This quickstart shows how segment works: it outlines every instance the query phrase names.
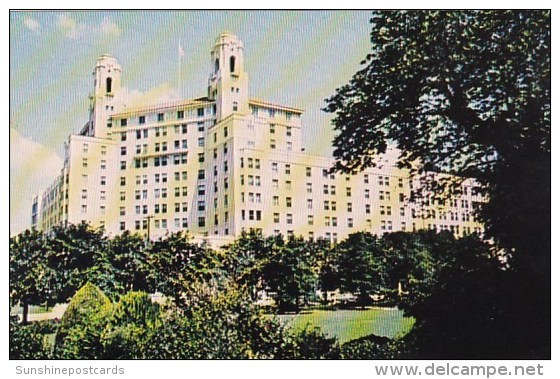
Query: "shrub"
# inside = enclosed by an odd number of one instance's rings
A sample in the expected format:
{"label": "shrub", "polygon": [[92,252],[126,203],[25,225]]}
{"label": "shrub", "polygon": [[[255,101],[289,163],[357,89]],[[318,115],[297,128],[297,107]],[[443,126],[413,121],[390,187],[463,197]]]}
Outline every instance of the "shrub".
{"label": "shrub", "polygon": [[101,342],[101,334],[107,323],[111,311],[112,305],[109,299],[95,286],[90,283],[86,283],[72,298],[61,320],[56,338],[55,355],[57,358],[68,359],[93,359],[102,357],[103,348]]}
{"label": "shrub", "polygon": [[160,310],[158,304],[153,303],[148,294],[141,292],[129,292],[123,296],[115,306],[104,331],[101,338],[104,349],[104,357],[108,359],[133,359],[142,357],[147,337],[151,331],[161,323]]}

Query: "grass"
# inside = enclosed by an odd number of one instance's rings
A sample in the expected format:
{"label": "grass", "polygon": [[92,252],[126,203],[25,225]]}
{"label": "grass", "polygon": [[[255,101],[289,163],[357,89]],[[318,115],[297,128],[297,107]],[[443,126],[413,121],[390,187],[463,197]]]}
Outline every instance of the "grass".
{"label": "grass", "polygon": [[325,334],[330,337],[337,337],[340,343],[344,343],[352,340],[372,334],[392,338],[404,335],[409,332],[414,323],[414,318],[410,317],[404,317],[403,311],[396,308],[373,308],[362,310],[314,310],[300,313],[296,315],[277,315],[279,319],[298,330],[317,327]]}

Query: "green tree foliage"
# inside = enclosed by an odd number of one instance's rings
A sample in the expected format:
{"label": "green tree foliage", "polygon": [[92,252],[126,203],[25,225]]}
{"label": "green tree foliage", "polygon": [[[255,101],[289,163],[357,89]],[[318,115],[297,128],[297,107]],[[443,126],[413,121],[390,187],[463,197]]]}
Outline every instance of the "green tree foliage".
{"label": "green tree foliage", "polygon": [[250,289],[250,294],[253,300],[257,300],[257,293],[264,288],[264,270],[269,261],[273,248],[277,241],[277,237],[264,237],[260,231],[252,229],[249,232],[243,231],[233,244],[227,248],[227,253],[224,258],[223,266],[227,276],[237,283]]}
{"label": "green tree foliage", "polygon": [[53,279],[54,272],[47,267],[45,257],[48,251],[46,239],[43,233],[35,230],[27,230],[22,233],[14,237],[10,237],[10,244],[9,255],[10,259],[9,268],[10,272],[9,279],[10,294],[11,306],[21,302],[23,309],[23,323],[27,323],[27,319],[29,307],[32,304],[36,305],[48,302],[53,294],[49,291],[50,283]]}
{"label": "green tree foliage", "polygon": [[97,287],[90,283],[86,283],[72,298],[61,320],[56,338],[55,356],[64,359],[94,359],[102,357],[103,353],[103,347],[101,341],[101,334],[105,328],[112,310],[112,304],[108,297],[101,292]]}
{"label": "green tree foliage", "polygon": [[129,359],[142,358],[145,350],[145,344],[150,333],[161,324],[161,314],[158,304],[152,302],[148,294],[141,292],[129,292],[121,297],[119,301],[114,307],[101,338],[104,349],[104,358],[111,359]]}
{"label": "green tree foliage", "polygon": [[380,291],[382,284],[383,254],[377,241],[377,237],[365,232],[353,233],[346,239],[338,244],[335,248],[340,286],[340,290],[344,292],[350,292],[358,295],[360,304],[365,305],[371,303],[370,295]]}
{"label": "green tree foliage", "polygon": [[202,246],[188,242],[188,236],[181,232],[173,233],[152,243],[149,249],[147,263],[151,270],[151,277],[155,284],[156,290],[173,299],[178,304],[184,301],[184,297],[186,292],[191,285],[209,280],[215,277],[218,266],[214,252],[206,246]]}
{"label": "green tree foliage", "polygon": [[106,250],[107,260],[110,265],[111,274],[116,287],[115,292],[122,294],[132,291],[137,291],[154,292],[154,283],[150,283],[149,279],[150,273],[150,268],[147,262],[147,251],[144,240],[139,234],[132,234],[127,230],[123,234],[116,236],[108,241],[108,245]]}
{"label": "green tree foliage", "polygon": [[88,281],[97,284],[109,283],[111,278],[104,277],[108,269],[107,257],[103,253],[106,248],[106,240],[101,229],[94,229],[88,224],[83,222],[76,225],[60,226],[54,227],[49,234],[48,242],[50,251],[47,255],[48,265],[56,274],[52,290],[57,296],[57,302],[66,302]]}
{"label": "green tree foliage", "polygon": [[265,357],[271,357],[279,353],[282,341],[282,326],[269,319],[265,318],[249,299],[248,295],[239,290],[236,286],[229,286],[221,290],[207,284],[198,284],[191,287],[188,294],[185,298],[187,302],[183,307],[166,313],[164,321],[151,335],[147,343],[146,358],[157,359],[221,359],[226,358],[241,359]]}
{"label": "green tree foliage", "polygon": [[[431,171],[454,174],[458,178],[471,177],[477,180],[487,200],[477,208],[477,217],[485,223],[485,233],[500,247],[510,251],[508,274],[517,278],[506,281],[512,286],[507,292],[519,295],[511,303],[503,304],[502,275],[494,275],[488,284],[495,291],[482,301],[504,305],[501,322],[503,334],[495,338],[503,344],[501,351],[509,351],[518,358],[530,351],[518,341],[523,340],[543,357],[550,356],[550,168],[550,114],[551,72],[550,57],[551,39],[549,10],[522,11],[518,10],[474,11],[374,12],[372,16],[371,50],[350,83],[340,88],[327,102],[326,111],[334,113],[336,170],[354,171],[373,166],[376,154],[385,152],[389,141],[393,141],[400,150],[400,164],[422,174]],[[464,312],[462,323],[470,323],[469,314]],[[463,282],[464,286],[475,289],[476,283]],[[505,329],[518,331],[513,339]],[[534,325],[528,333],[527,323]],[[471,345],[471,351],[481,350]]]}
{"label": "green tree foliage", "polygon": [[344,343],[340,346],[339,359],[363,359],[367,360],[376,359],[382,359],[386,360],[391,359],[397,359],[402,358],[407,351],[407,349],[403,340],[395,340],[384,337],[370,335]]}
{"label": "green tree foliage", "polygon": [[10,346],[9,359],[16,359],[26,360],[37,359],[50,359],[50,353],[48,347],[45,342],[45,338],[41,327],[38,323],[24,324],[19,323],[17,317],[11,317],[9,324]]}
{"label": "green tree foliage", "polygon": [[313,271],[314,257],[318,250],[317,245],[311,242],[307,242],[300,238],[291,238],[285,243],[281,238],[277,238],[267,262],[264,268],[264,278],[267,289],[271,292],[280,312],[291,311],[299,311],[301,304],[301,300],[307,295],[312,293],[316,285],[316,276]]}

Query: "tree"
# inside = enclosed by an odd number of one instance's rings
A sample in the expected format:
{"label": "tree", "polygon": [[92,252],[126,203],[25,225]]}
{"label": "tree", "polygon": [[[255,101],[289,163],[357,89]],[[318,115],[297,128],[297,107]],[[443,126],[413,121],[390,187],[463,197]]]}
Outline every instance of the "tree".
{"label": "tree", "polygon": [[384,234],[380,241],[383,254],[382,280],[384,291],[395,299],[400,300],[404,296],[416,297],[429,294],[435,282],[434,277],[437,273],[435,245],[454,238],[451,232],[443,232],[438,234],[434,231],[419,231],[413,233],[399,232]]}
{"label": "tree", "polygon": [[181,232],[177,232],[165,236],[154,242],[150,247],[148,251],[149,254],[147,262],[151,270],[150,277],[155,283],[155,289],[174,299],[177,304],[185,302],[185,295],[188,289],[194,284],[212,279],[216,274],[216,270],[218,266],[214,252],[206,246],[202,246],[188,242],[188,236]]}
{"label": "tree", "polygon": [[301,298],[310,293],[312,293],[316,282],[316,276],[313,271],[313,263],[314,257],[317,252],[316,245],[313,243],[304,241],[302,238],[291,238],[285,243],[280,237],[273,246],[272,253],[264,269],[264,280],[268,289],[270,290],[280,312],[291,311],[299,312]]}
{"label": "tree", "polygon": [[489,234],[504,247],[521,249],[525,251],[549,250],[550,206],[550,11],[436,11],[416,12],[373,12],[371,37],[372,49],[350,83],[338,89],[335,95],[328,100],[325,110],[335,114],[333,122],[338,133],[334,141],[337,169],[345,171],[358,170],[375,165],[375,155],[386,151],[388,141],[394,141],[401,151],[400,164],[420,172],[435,171],[476,178],[483,186],[490,199],[480,212]]}
{"label": "tree", "polygon": [[[468,176],[478,182],[486,200],[477,209],[477,218],[485,223],[485,235],[510,253],[508,271],[518,279],[509,281],[525,310],[520,318],[518,309],[511,304],[501,320],[522,333],[531,346],[541,345],[541,357],[550,356],[550,158],[551,76],[550,53],[551,44],[550,11],[505,10],[501,11],[406,11],[374,12],[372,16],[371,50],[350,83],[340,88],[327,102],[326,111],[335,114],[333,122],[338,133],[334,140],[336,163],[334,168],[343,171],[356,171],[375,165],[375,155],[386,152],[388,144],[394,143],[400,151],[399,165],[420,174],[430,172],[452,174],[459,182]],[[516,340],[511,343],[506,334],[498,338],[510,352]],[[530,332],[524,332],[529,318],[534,326]],[[523,356],[523,346],[517,344],[517,356]],[[502,295],[496,290],[493,295],[497,300]]]}
{"label": "tree", "polygon": [[9,252],[10,260],[9,271],[10,269],[9,282],[11,306],[21,302],[23,310],[22,323],[26,324],[28,319],[29,304],[33,304],[38,305],[46,302],[51,299],[51,294],[49,290],[49,284],[53,277],[53,272],[47,267],[45,258],[48,250],[44,233],[34,230],[27,230],[14,237],[10,237],[10,248]]}
{"label": "tree", "polygon": [[148,258],[144,240],[139,234],[131,234],[128,230],[122,234],[114,237],[108,241],[106,253],[106,258],[110,266],[111,274],[115,284],[117,293],[122,294],[132,291],[137,291],[154,292],[154,284],[149,282],[149,278],[150,269],[147,263]]}
{"label": "tree", "polygon": [[335,247],[336,252],[338,272],[340,284],[340,290],[358,295],[360,305],[368,305],[371,301],[370,296],[382,288],[383,255],[379,245],[377,237],[366,232],[359,232],[350,235]]}
{"label": "tree", "polygon": [[263,237],[262,232],[252,228],[249,232],[243,231],[233,244],[228,247],[227,252],[224,258],[223,266],[227,276],[237,283],[248,288],[252,299],[256,300],[259,291],[264,289],[264,283],[263,279],[265,266],[269,263],[273,248],[280,236],[274,237]]}
{"label": "tree", "polygon": [[47,256],[48,267],[56,273],[52,290],[56,295],[56,302],[66,302],[83,286],[89,281],[95,284],[101,284],[111,282],[103,277],[108,270],[108,263],[102,255],[106,248],[106,240],[101,229],[95,229],[87,223],[83,222],[77,225],[71,224],[64,226],[56,226],[48,235],[47,241],[49,248]]}

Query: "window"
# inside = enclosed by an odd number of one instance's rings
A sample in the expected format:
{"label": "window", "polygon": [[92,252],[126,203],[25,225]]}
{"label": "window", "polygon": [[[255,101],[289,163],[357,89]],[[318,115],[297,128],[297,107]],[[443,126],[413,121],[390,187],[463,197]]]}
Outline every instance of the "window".
{"label": "window", "polygon": [[127,134],[126,132],[122,132],[121,135],[121,141],[126,141],[127,139]]}
{"label": "window", "polygon": [[224,136],[225,138],[228,137],[228,128],[226,127],[224,127]]}
{"label": "window", "polygon": [[311,167],[306,167],[306,177],[311,177]]}
{"label": "window", "polygon": [[328,194],[329,192],[328,185],[323,185],[323,192],[324,194]]}
{"label": "window", "polygon": [[349,187],[346,188],[346,193],[347,197],[351,197],[351,188]]}
{"label": "window", "polygon": [[331,220],[330,217],[325,217],[325,226],[329,226],[331,225],[331,221],[330,223]]}
{"label": "window", "polygon": [[293,217],[292,214],[287,214],[286,216],[286,220],[287,224],[291,225],[293,221]]}
{"label": "window", "polygon": [[164,121],[164,113],[158,113],[157,116],[157,121],[160,122]]}
{"label": "window", "polygon": [[385,206],[381,205],[383,206],[380,206],[380,213],[381,215],[385,215]]}
{"label": "window", "polygon": [[123,119],[121,119],[120,122],[121,127],[123,127],[127,126],[127,119],[125,118]]}
{"label": "window", "polygon": [[287,141],[287,143],[286,147],[288,151],[292,151],[292,143],[291,141]]}
{"label": "window", "polygon": [[276,162],[272,162],[272,171],[277,173],[278,171],[278,163]]}
{"label": "window", "polygon": [[286,197],[286,207],[290,208],[291,206],[292,208],[292,198],[290,197]]}
{"label": "window", "polygon": [[279,223],[280,221],[280,217],[279,213],[274,213],[273,216],[273,222],[275,223]]}
{"label": "window", "polygon": [[273,179],[272,181],[272,185],[274,189],[278,189],[279,188],[278,185],[278,179]]}
{"label": "window", "polygon": [[121,170],[125,170],[126,168],[126,161],[120,161],[120,168]]}
{"label": "window", "polygon": [[100,180],[100,184],[102,185],[106,185],[106,176],[101,176]]}
{"label": "window", "polygon": [[234,101],[233,103],[233,107],[232,108],[234,112],[237,112],[238,110],[238,102]]}
{"label": "window", "polygon": [[369,184],[369,176],[366,174],[364,174],[364,182],[365,184]]}
{"label": "window", "polygon": [[291,137],[292,135],[292,129],[291,127],[287,127],[286,129],[286,133],[287,137]]}
{"label": "window", "polygon": [[101,164],[100,166],[102,170],[105,170],[106,168],[106,160],[101,160]]}
{"label": "window", "polygon": [[324,201],[324,210],[329,210],[329,203],[328,201]]}
{"label": "window", "polygon": [[276,141],[274,140],[270,140],[270,148],[272,149],[276,149]]}
{"label": "window", "polygon": [[369,189],[365,189],[364,197],[367,199],[371,198],[370,197],[370,191]]}
{"label": "window", "polygon": [[120,231],[124,231],[126,229],[126,225],[125,221],[121,221],[119,225],[119,227]]}
{"label": "window", "polygon": [[405,216],[405,209],[406,208],[402,207],[400,209],[400,216]]}
{"label": "window", "polygon": [[81,198],[83,199],[87,199],[87,189],[82,189],[82,194]]}
{"label": "window", "polygon": [[314,223],[314,219],[313,215],[308,215],[307,217],[307,221],[308,225],[312,226]]}
{"label": "window", "polygon": [[205,211],[205,201],[201,200],[199,202],[198,200],[197,207],[198,211]]}
{"label": "window", "polygon": [[178,112],[177,110],[177,119],[183,119],[184,117],[184,112],[183,110],[179,110]]}
{"label": "window", "polygon": [[312,193],[312,183],[306,183],[307,191],[307,193],[310,193],[308,194]]}
{"label": "window", "polygon": [[198,140],[198,147],[204,147],[204,137],[199,137]]}
{"label": "window", "polygon": [[127,154],[127,150],[126,146],[122,146],[120,150],[120,155],[123,156]]}
{"label": "window", "polygon": [[331,201],[331,209],[332,211],[336,211],[336,203],[335,201]]}
{"label": "window", "polygon": [[270,124],[270,128],[269,129],[271,134],[275,134],[275,124]]}
{"label": "window", "polygon": [[330,193],[331,195],[335,195],[336,193],[336,189],[334,185],[331,185],[330,189]]}
{"label": "window", "polygon": [[347,203],[347,210],[348,212],[352,212],[352,203]]}
{"label": "window", "polygon": [[197,111],[197,116],[200,117],[204,116],[204,108],[198,108]]}
{"label": "window", "polygon": [[279,204],[279,196],[273,196],[273,205],[278,206]]}
{"label": "window", "polygon": [[332,220],[332,225],[333,227],[337,227],[338,226],[337,217],[332,217],[331,222]]}
{"label": "window", "polygon": [[371,212],[371,206],[370,204],[366,204],[365,208],[365,212],[366,214],[370,214]]}
{"label": "window", "polygon": [[285,173],[286,175],[290,175],[291,171],[291,166],[288,164],[286,164],[285,167]]}
{"label": "window", "polygon": [[309,209],[313,209],[313,200],[311,199],[307,199],[307,208]]}
{"label": "window", "polygon": [[347,224],[349,228],[353,228],[353,218],[348,218],[347,220]]}
{"label": "window", "polygon": [[87,158],[83,158],[82,161],[82,166],[85,168],[89,167],[88,166],[88,160]]}
{"label": "window", "polygon": [[205,227],[205,218],[203,217],[198,217],[198,227]]}

